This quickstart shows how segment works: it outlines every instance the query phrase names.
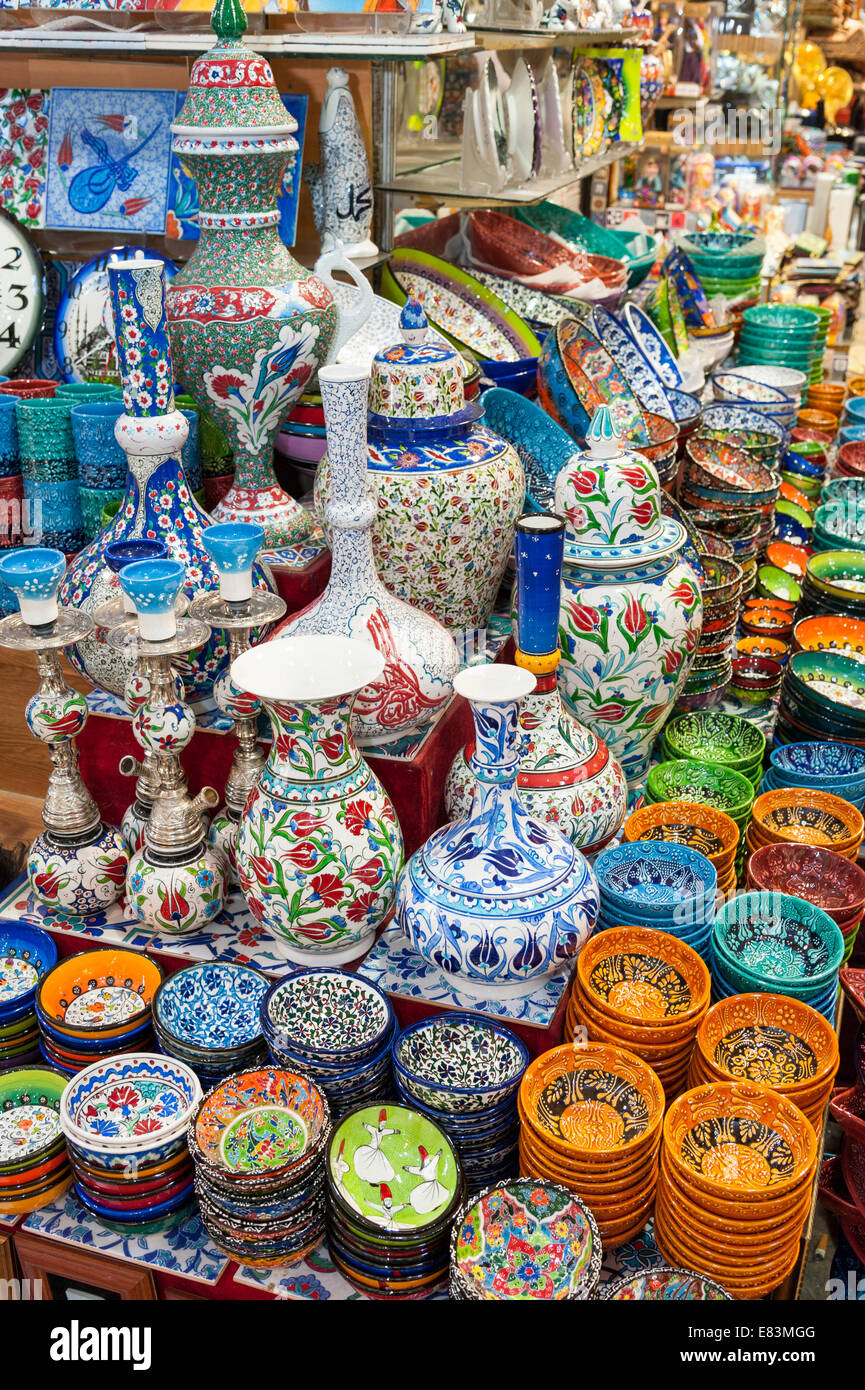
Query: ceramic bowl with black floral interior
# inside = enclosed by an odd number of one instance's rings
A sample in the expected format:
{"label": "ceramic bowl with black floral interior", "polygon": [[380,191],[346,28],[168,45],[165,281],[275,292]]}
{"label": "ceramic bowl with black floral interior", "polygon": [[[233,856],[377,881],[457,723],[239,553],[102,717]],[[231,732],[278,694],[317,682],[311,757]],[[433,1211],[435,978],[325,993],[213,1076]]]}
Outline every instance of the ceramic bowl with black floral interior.
{"label": "ceramic bowl with black floral interior", "polygon": [[645,805],[633,813],[623,825],[624,837],[627,842],[659,840],[687,845],[705,855],[714,866],[720,877],[733,863],[739,840],[739,827],[730,816],[710,805],[684,800],[674,800]]}
{"label": "ceramic bowl with black floral interior", "polygon": [[778,892],[758,893],[742,893],[726,903],[716,917],[712,937],[714,954],[726,978],[740,984],[743,991],[762,991],[788,993],[800,999],[836,984],[843,951],[843,942],[838,926],[827,913],[796,897]]}
{"label": "ceramic bowl with black floral interior", "polygon": [[823,845],[848,858],[855,859],[862,841],[865,824],[862,813],[843,798],[829,793],[803,788],[782,788],[759,795],[755,800],[749,832],[754,850],[762,844],[788,842]]}
{"label": "ceramic bowl with black floral interior", "polygon": [[600,1301],[729,1301],[732,1297],[721,1285],[701,1274],[691,1270],[661,1266],[625,1274],[600,1287],[597,1296]]}

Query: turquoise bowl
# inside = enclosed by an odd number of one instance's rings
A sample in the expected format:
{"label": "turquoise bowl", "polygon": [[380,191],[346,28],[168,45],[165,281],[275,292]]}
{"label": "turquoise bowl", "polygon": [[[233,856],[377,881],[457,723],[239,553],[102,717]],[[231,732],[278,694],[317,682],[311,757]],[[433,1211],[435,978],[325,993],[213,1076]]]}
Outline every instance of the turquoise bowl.
{"label": "turquoise bowl", "polygon": [[844,947],[843,937],[837,925],[828,914],[802,899],[787,894],[746,892],[728,901],[715,918],[712,940],[713,948],[725,975],[731,982],[740,984],[744,992],[759,990],[764,986],[798,995],[831,987],[841,963]]}

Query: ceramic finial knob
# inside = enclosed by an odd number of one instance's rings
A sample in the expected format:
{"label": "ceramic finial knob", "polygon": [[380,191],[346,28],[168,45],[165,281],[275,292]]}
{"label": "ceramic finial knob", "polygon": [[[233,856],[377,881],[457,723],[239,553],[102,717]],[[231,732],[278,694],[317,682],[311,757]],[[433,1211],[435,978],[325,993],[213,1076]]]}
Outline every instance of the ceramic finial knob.
{"label": "ceramic finial knob", "polygon": [[403,340],[410,345],[421,345],[425,339],[428,328],[428,319],[422,306],[414,295],[410,295],[403,308],[400,317],[400,329]]}
{"label": "ceramic finial knob", "polygon": [[246,31],[248,24],[244,10],[242,0],[215,0],[211,18],[211,28],[219,41],[240,39]]}
{"label": "ceramic finial knob", "polygon": [[611,459],[621,454],[621,438],[615,427],[609,407],[602,404],[594,413],[586,433],[586,442],[591,457],[597,459]]}

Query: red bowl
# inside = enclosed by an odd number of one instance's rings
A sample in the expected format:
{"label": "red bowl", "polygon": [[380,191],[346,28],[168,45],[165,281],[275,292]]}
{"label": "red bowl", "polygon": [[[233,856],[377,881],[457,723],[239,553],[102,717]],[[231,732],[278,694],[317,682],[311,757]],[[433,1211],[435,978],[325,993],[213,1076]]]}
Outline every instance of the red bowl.
{"label": "red bowl", "polygon": [[842,1217],[861,1221],[861,1215],[848,1190],[844,1179],[840,1154],[824,1160],[819,1170],[818,1191],[819,1200],[824,1207]]}
{"label": "red bowl", "polygon": [[852,440],[840,446],[837,456],[836,471],[843,471],[852,476],[865,476],[865,441],[857,440]]}
{"label": "red bowl", "polygon": [[768,658],[749,656],[734,659],[732,663],[733,684],[748,687],[755,690],[771,689],[778,685],[782,677],[782,669],[778,662]]}
{"label": "red bowl", "polygon": [[834,1091],[830,1100],[830,1111],[846,1135],[861,1143],[865,1143],[865,1089],[857,1085],[846,1089],[838,1089]]}
{"label": "red bowl", "polygon": [[22,399],[54,398],[58,383],[52,380],[31,378],[21,378],[0,384],[0,393]]}
{"label": "red bowl", "polygon": [[808,427],[797,427],[792,430],[791,435],[791,440],[797,442],[816,442],[826,444],[831,444],[835,435],[820,430]]}
{"label": "red bowl", "polygon": [[856,863],[825,847],[805,844],[782,843],[763,846],[752,855],[748,869],[749,877],[755,888],[765,892],[778,891],[804,899],[827,913],[836,921],[861,914],[865,908],[865,872]]}
{"label": "red bowl", "polygon": [[841,969],[839,977],[846,999],[850,1003],[859,1022],[865,1022],[865,969],[847,966]]}

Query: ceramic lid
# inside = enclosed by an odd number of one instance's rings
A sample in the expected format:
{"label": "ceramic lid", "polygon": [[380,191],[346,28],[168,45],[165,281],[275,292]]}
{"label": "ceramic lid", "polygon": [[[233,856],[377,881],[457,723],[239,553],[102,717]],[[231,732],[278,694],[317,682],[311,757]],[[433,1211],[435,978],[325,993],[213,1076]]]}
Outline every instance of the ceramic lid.
{"label": "ceramic lid", "polygon": [[[270,65],[265,58],[249,49],[241,39],[247,27],[247,20],[240,0],[216,0],[211,18],[211,27],[217,38],[217,44],[195,62],[191,70],[188,95],[177,122],[172,124],[172,132],[181,136],[204,130],[243,130],[251,135],[253,130],[269,137],[285,138],[297,129],[297,122],[284,105],[278,93]],[[295,150],[299,147],[292,141]]]}
{"label": "ceramic lid", "polygon": [[375,414],[401,420],[442,418],[456,414],[465,408],[463,365],[457,350],[441,340],[429,340],[427,316],[417,300],[409,296],[400,316],[400,329],[402,341],[378,352],[373,358],[368,407]]}
{"label": "ceramic lid", "polygon": [[608,406],[602,405],[594,412],[586,436],[587,448],[573,454],[556,477],[554,511],[566,519],[566,542],[595,549],[605,547],[631,547],[658,537],[661,529],[661,489],[656,469],[643,455],[624,449]]}

